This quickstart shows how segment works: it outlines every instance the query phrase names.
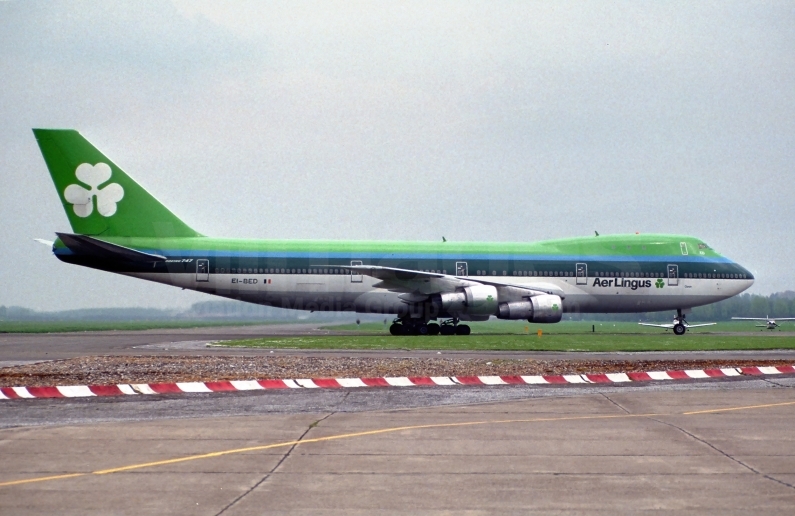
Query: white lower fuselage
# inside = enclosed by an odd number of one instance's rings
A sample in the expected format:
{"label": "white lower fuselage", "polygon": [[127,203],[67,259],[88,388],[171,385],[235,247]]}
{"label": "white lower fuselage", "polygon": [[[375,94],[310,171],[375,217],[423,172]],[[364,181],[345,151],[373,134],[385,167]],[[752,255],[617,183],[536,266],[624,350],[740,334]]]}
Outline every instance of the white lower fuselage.
{"label": "white lower fuselage", "polygon": [[[152,273],[129,273],[130,276],[238,300],[277,307],[314,311],[352,311],[366,313],[396,314],[405,309],[406,303],[399,293],[373,287],[379,281],[371,277],[346,274],[206,274],[200,281],[195,273],[156,274]],[[663,279],[660,287],[658,278],[600,278],[588,277],[586,282],[574,277],[547,277],[541,278],[494,276],[474,276],[473,280],[484,280],[516,285],[554,285],[564,293],[563,310],[568,313],[618,313],[674,310],[709,304],[734,296],[752,285],[752,279],[713,279],[679,278],[673,280]]]}

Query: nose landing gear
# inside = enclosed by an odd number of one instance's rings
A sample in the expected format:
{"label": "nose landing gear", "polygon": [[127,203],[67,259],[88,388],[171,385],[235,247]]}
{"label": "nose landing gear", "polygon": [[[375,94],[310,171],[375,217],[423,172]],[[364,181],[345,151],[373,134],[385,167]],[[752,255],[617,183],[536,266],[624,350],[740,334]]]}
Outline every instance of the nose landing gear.
{"label": "nose landing gear", "polygon": [[685,334],[687,330],[687,323],[681,309],[677,309],[677,315],[673,322],[673,330],[674,334],[680,336]]}

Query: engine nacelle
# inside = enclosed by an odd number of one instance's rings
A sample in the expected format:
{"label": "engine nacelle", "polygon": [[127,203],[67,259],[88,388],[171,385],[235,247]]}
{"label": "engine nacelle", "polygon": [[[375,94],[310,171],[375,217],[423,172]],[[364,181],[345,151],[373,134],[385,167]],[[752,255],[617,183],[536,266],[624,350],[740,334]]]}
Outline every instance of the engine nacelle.
{"label": "engine nacelle", "polygon": [[513,320],[528,319],[532,317],[533,313],[533,305],[531,301],[517,301],[519,302],[500,303],[497,316],[500,319],[509,319]]}
{"label": "engine nacelle", "polygon": [[488,316],[497,314],[498,304],[498,293],[495,287],[487,285],[477,285],[475,286],[465,287],[462,291],[450,293],[444,293],[440,295],[442,307],[445,311],[452,314],[459,313],[474,315]]}
{"label": "engine nacelle", "polygon": [[498,310],[497,317],[501,319],[526,319],[530,322],[541,323],[557,323],[563,318],[562,301],[559,296],[546,294],[533,297],[528,300],[500,304]]}

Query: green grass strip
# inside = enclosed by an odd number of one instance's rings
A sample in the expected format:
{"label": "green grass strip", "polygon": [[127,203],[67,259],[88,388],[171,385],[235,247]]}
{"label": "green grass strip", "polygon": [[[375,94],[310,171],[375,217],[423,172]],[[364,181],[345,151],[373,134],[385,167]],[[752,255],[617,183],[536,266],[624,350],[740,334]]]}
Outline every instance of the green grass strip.
{"label": "green grass strip", "polygon": [[45,333],[68,332],[101,331],[108,331],[112,330],[125,331],[156,329],[171,329],[190,328],[242,326],[268,324],[268,322],[257,321],[245,322],[238,321],[234,322],[202,321],[0,321],[0,333]]}
{"label": "green grass strip", "polygon": [[545,334],[540,337],[535,334],[523,335],[475,334],[468,336],[412,336],[370,335],[306,337],[278,337],[242,340],[226,342],[222,345],[233,347],[308,349],[435,350],[462,350],[547,351],[601,351],[606,352],[679,351],[795,349],[795,336],[745,336],[698,334],[694,332],[681,337],[670,334],[617,334],[595,333]]}

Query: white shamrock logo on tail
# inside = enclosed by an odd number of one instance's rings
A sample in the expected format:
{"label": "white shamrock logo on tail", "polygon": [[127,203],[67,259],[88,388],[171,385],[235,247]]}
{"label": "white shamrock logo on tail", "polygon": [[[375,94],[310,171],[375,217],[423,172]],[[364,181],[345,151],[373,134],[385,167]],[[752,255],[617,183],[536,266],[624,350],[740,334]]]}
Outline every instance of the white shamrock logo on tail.
{"label": "white shamrock logo on tail", "polygon": [[93,211],[93,197],[97,198],[97,210],[103,217],[109,217],[116,213],[117,203],[124,197],[124,191],[121,185],[113,182],[101,189],[97,187],[110,179],[112,174],[111,168],[106,163],[99,163],[93,166],[87,163],[83,163],[76,168],[75,173],[78,180],[90,186],[90,190],[76,184],[68,185],[64,192],[65,200],[73,205],[73,210],[78,217],[88,217]]}

